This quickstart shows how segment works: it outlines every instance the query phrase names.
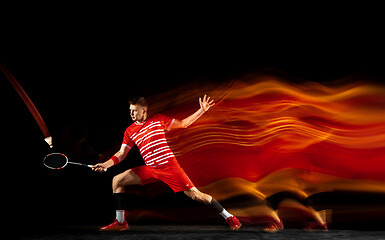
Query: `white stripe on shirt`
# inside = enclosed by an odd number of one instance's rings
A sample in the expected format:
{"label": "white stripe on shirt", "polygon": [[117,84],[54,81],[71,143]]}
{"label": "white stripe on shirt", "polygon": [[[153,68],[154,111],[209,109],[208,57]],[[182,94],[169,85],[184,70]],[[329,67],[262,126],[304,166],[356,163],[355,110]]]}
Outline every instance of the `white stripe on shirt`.
{"label": "white stripe on shirt", "polygon": [[151,147],[158,146],[156,145],[164,144],[168,145],[166,139],[162,139],[164,138],[160,139],[159,139],[151,142],[147,144],[139,149],[142,154],[144,154],[145,150],[146,151]]}
{"label": "white stripe on shirt", "polygon": [[149,138],[157,135],[161,135],[165,133],[164,132],[163,129],[158,129],[160,130],[155,130],[151,132],[149,133],[151,134],[144,135],[142,138],[138,139],[137,140],[137,145],[141,144],[143,142]]}
{"label": "white stripe on shirt", "polygon": [[160,123],[158,122],[160,121],[155,121],[157,122],[154,122],[143,128],[138,131],[140,132],[135,133],[130,137],[134,140],[142,134],[146,132],[147,129],[152,128],[157,126],[161,127]]}
{"label": "white stripe on shirt", "polygon": [[[161,153],[165,152],[169,152],[172,151],[168,148],[160,151],[147,153],[145,156],[142,157],[145,159],[153,157]],[[167,147],[162,147],[165,148]]]}
{"label": "white stripe on shirt", "polygon": [[[165,154],[164,154],[158,157],[152,159],[146,162],[148,162],[148,163],[152,162],[156,160],[157,160],[159,161],[155,161],[158,162],[165,158],[170,156],[174,156],[172,152],[170,152]],[[160,160],[158,160],[159,158]]]}

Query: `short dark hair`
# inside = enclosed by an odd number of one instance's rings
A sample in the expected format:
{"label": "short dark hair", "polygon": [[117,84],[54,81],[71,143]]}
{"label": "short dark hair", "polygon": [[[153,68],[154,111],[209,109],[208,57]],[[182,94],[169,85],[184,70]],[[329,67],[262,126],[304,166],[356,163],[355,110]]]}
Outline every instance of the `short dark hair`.
{"label": "short dark hair", "polygon": [[140,106],[148,108],[148,104],[146,99],[143,97],[137,96],[139,97],[136,97],[130,100],[129,103],[131,105],[140,105]]}

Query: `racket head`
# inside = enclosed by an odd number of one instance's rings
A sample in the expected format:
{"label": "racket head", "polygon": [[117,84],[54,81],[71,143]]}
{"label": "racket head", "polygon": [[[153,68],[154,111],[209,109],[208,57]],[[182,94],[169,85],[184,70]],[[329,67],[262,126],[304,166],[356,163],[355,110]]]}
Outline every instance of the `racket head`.
{"label": "racket head", "polygon": [[64,168],[68,163],[68,158],[65,154],[59,153],[50,153],[44,157],[43,164],[48,168],[58,170]]}

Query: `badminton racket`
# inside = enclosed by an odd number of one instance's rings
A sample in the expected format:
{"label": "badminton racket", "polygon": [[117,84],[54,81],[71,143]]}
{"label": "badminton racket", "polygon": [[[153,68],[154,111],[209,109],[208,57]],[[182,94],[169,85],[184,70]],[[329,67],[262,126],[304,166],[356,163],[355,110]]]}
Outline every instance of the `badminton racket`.
{"label": "badminton racket", "polygon": [[[57,170],[61,169],[65,167],[69,164],[78,165],[87,167],[91,168],[94,166],[81,163],[73,162],[69,162],[68,158],[65,154],[61,153],[50,153],[44,157],[43,164],[48,168]],[[106,170],[108,169],[104,169],[104,172],[108,171]]]}

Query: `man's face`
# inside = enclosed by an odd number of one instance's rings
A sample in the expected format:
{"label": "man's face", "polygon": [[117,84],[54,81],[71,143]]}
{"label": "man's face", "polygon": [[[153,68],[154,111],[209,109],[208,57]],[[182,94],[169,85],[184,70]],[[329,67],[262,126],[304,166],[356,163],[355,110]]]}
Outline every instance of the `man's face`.
{"label": "man's face", "polygon": [[130,115],[133,121],[143,122],[145,119],[145,113],[147,112],[147,108],[143,107],[139,105],[132,105],[131,103],[130,108]]}

